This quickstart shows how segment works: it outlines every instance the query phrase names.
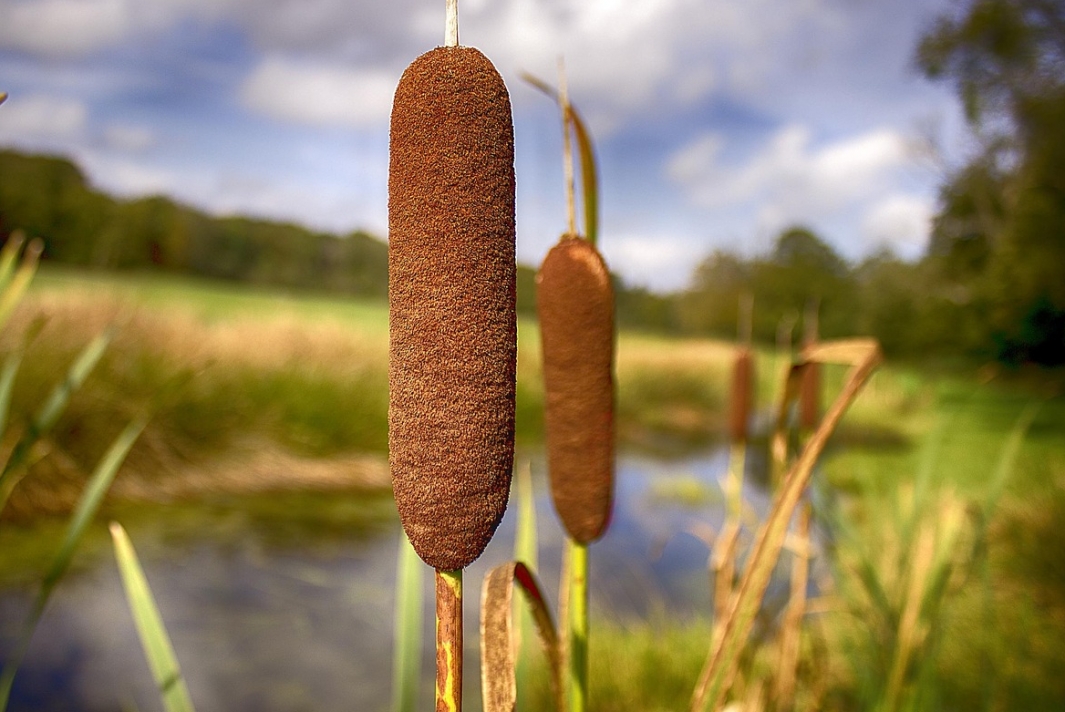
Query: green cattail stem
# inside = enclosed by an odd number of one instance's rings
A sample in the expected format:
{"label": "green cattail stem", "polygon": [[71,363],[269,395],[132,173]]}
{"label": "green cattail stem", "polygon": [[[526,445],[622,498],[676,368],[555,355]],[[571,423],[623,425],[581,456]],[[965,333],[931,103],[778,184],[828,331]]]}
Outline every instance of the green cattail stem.
{"label": "green cattail stem", "polygon": [[463,647],[462,622],[462,569],[453,571],[437,571],[435,579],[436,605],[436,712],[462,712],[462,669]]}
{"label": "green cattail stem", "polygon": [[567,537],[569,559],[568,612],[568,712],[583,712],[587,709],[588,693],[588,657],[587,653],[588,639],[588,552],[587,545]]}

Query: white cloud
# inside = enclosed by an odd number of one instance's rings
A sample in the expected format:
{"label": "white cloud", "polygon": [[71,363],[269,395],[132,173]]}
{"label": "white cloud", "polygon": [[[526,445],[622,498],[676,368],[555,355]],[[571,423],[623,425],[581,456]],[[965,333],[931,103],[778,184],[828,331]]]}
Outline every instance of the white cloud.
{"label": "white cloud", "polygon": [[818,147],[813,146],[811,132],[807,127],[792,125],[780,129],[761,150],[739,165],[729,165],[720,158],[725,138],[711,132],[698,137],[670,157],[665,166],[667,176],[682,187],[693,204],[706,209],[716,209],[745,204],[760,211],[759,223],[771,227],[781,227],[784,223],[814,221],[840,212],[872,198],[892,185],[909,161],[907,146],[902,136],[891,129],[878,129]]}
{"label": "white cloud", "polygon": [[148,127],[125,124],[112,124],[104,129],[104,141],[109,147],[126,152],[138,152],[147,150],[156,144],[156,135]]}
{"label": "white cloud", "polygon": [[864,218],[861,230],[866,242],[870,247],[889,246],[905,257],[917,256],[925,248],[930,233],[932,220],[935,213],[935,202],[930,197],[919,195],[895,194],[887,197],[873,205]]}
{"label": "white cloud", "polygon": [[81,136],[86,127],[88,114],[87,106],[78,100],[42,94],[11,95],[0,110],[0,140],[18,142],[32,141],[71,140]]}
{"label": "white cloud", "polygon": [[691,272],[693,248],[691,244],[679,237],[666,234],[611,234],[602,246],[604,257],[611,270],[624,275],[626,283],[656,289],[670,289],[683,282]]}
{"label": "white cloud", "polygon": [[5,19],[0,25],[0,47],[9,47],[45,56],[63,56],[76,55],[115,43],[131,29],[131,3],[127,0],[6,0],[4,9]]}
{"label": "white cloud", "polygon": [[393,93],[398,79],[387,72],[361,70],[329,65],[303,63],[280,57],[268,57],[253,71],[240,90],[241,97],[246,106],[274,118],[300,123],[357,127],[380,127],[386,125],[390,111]]}

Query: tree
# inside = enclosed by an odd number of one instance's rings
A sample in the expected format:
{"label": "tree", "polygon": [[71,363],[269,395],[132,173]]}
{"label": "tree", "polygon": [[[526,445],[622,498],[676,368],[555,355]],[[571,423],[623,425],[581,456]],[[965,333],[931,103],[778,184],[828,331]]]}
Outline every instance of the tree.
{"label": "tree", "polygon": [[[1030,341],[1032,324],[1056,324],[1042,315],[1065,311],[1065,175],[1060,167],[1065,164],[1065,35],[1065,6],[1058,0],[972,0],[958,11],[939,18],[922,40],[918,52],[919,65],[930,78],[953,82],[963,102],[970,125],[982,140],[984,149],[972,162],[950,177],[941,194],[942,208],[933,233],[930,258],[939,262],[939,275],[948,285],[987,313],[985,341],[998,343],[1001,354],[1025,332],[1024,341]],[[1045,362],[1050,349],[1038,348],[1024,350]]]}
{"label": "tree", "polygon": [[755,333],[764,340],[774,339],[782,320],[798,321],[809,305],[819,304],[821,334],[827,337],[845,336],[853,333],[854,325],[853,283],[847,263],[826,243],[805,227],[790,227],[780,234],[769,256],[755,261],[752,267],[752,287],[755,297]]}
{"label": "tree", "polygon": [[679,297],[678,318],[681,328],[691,333],[709,334],[732,339],[736,333],[740,297],[752,289],[750,264],[731,252],[716,250],[698,264],[693,274],[689,288]]}

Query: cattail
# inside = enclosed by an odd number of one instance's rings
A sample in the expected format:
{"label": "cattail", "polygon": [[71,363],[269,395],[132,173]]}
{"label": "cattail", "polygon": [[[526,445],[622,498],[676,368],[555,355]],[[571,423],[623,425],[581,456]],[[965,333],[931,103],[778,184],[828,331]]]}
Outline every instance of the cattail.
{"label": "cattail", "polygon": [[470,47],[439,47],[418,57],[404,72],[396,91],[391,120],[389,190],[390,405],[389,410],[390,469],[401,522],[419,556],[440,572],[464,568],[481,554],[503,516],[509,493],[513,453],[516,347],[513,133],[509,95],[501,78],[486,56]]}
{"label": "cattail", "polygon": [[808,362],[804,367],[800,382],[799,403],[799,423],[801,428],[808,431],[816,429],[820,419],[821,364],[815,362]]}
{"label": "cattail", "polygon": [[545,388],[545,425],[551,489],[555,507],[571,539],[584,545],[600,537],[608,525],[612,507],[614,470],[614,397],[613,374],[614,333],[614,298],[610,276],[600,254],[588,241],[568,234],[548,252],[537,276],[537,305],[541,331]]}
{"label": "cattail", "polygon": [[[800,382],[799,403],[799,427],[808,431],[816,430],[820,417],[821,364],[816,362],[810,362],[804,367]],[[818,299],[814,299],[807,302],[804,318],[804,330],[803,347],[810,347],[817,343],[819,336],[819,309],[820,303]]]}
{"label": "cattail", "polygon": [[729,428],[730,438],[733,443],[746,442],[748,434],[748,426],[753,404],[754,380],[754,370],[753,353],[749,347],[745,346],[737,350],[733,368],[731,387],[730,412]]}

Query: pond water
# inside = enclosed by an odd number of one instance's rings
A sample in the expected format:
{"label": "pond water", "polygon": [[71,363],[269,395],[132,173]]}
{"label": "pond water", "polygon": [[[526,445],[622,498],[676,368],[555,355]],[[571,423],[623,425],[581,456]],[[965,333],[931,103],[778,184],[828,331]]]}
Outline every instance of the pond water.
{"label": "pond water", "polygon": [[[391,498],[348,495],[302,494],[205,502],[194,506],[122,508],[111,514],[128,528],[154,592],[197,708],[202,711],[386,710],[390,699],[395,568],[400,529]],[[619,458],[615,512],[607,535],[590,547],[592,617],[703,616],[711,609],[706,532],[718,529],[723,516],[718,482],[726,470],[726,453],[716,450],[669,461],[630,454]],[[82,565],[56,589],[14,686],[10,710],[161,710],[102,528],[79,556]],[[477,652],[480,583],[488,569],[511,558],[516,510],[513,504],[486,553],[466,571],[466,703],[469,710],[480,709]],[[550,502],[541,458],[531,460],[539,524],[539,577],[555,609],[563,536]],[[0,592],[0,655],[7,659],[28,610],[33,588],[11,587]],[[432,609],[431,571],[425,570],[424,696],[431,700]],[[745,498],[757,513],[768,505],[761,488],[748,484]]]}

